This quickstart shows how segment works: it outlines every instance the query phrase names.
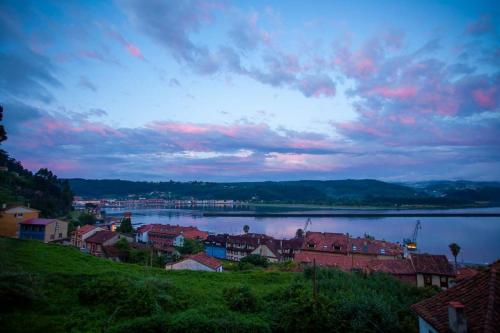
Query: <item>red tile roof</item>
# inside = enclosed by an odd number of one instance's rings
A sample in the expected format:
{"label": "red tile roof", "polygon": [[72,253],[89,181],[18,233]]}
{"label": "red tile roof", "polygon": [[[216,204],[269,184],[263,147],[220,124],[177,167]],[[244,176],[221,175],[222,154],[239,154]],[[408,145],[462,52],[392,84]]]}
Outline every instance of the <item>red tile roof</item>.
{"label": "red tile roof", "polygon": [[75,234],[78,235],[82,235],[88,233],[98,227],[94,225],[91,225],[87,224],[75,230]]}
{"label": "red tile roof", "polygon": [[457,283],[468,279],[476,275],[479,271],[475,269],[468,267],[462,267],[457,270],[455,280]]}
{"label": "red tile roof", "polygon": [[412,305],[412,309],[421,317],[439,332],[448,332],[448,304],[451,302],[461,302],[464,306],[464,313],[467,323],[469,333],[479,332],[490,333],[499,332],[500,314],[500,260],[493,264],[485,271],[479,273],[470,279],[419,303]]}
{"label": "red tile roof", "polygon": [[312,264],[314,259],[316,260],[316,265],[321,266],[334,268],[338,268],[345,271],[349,271],[352,269],[365,269],[368,265],[370,263],[371,259],[356,256],[336,255],[329,253],[322,252],[304,251],[295,254],[294,262],[295,261],[301,264]]}
{"label": "red tile roof", "polygon": [[[305,237],[305,241],[303,245],[303,249],[312,251],[333,252],[346,253],[348,249],[348,236],[344,234],[340,233],[316,232],[307,232]],[[339,248],[336,250],[335,248]]]}
{"label": "red tile roof", "polygon": [[411,262],[409,259],[379,259],[370,261],[367,268],[371,271],[378,272],[382,272],[394,275],[415,275],[415,272]]}
{"label": "red tile roof", "polygon": [[153,229],[154,225],[155,224],[144,224],[146,225],[141,225],[141,226],[137,228],[137,232],[140,233],[144,233],[149,231]]}
{"label": "red tile roof", "polygon": [[100,244],[102,244],[107,241],[118,235],[118,233],[110,231],[105,230],[103,231],[99,231],[95,233],[95,234],[88,238],[87,238],[85,242]]}
{"label": "red tile roof", "polygon": [[159,224],[153,224],[150,235],[154,233],[169,234],[182,234],[184,238],[195,239],[205,239],[208,237],[208,233],[200,230],[196,227],[192,226],[187,226],[189,227],[184,226],[165,224],[167,225]]}
{"label": "red tile roof", "polygon": [[410,257],[416,273],[429,274],[449,276],[455,276],[455,272],[452,264],[450,263],[445,255],[418,254],[411,254]]}
{"label": "red tile roof", "polygon": [[19,222],[19,224],[28,225],[48,225],[58,220],[55,219],[48,219],[38,218],[34,218],[25,221]]}
{"label": "red tile roof", "polygon": [[216,269],[223,265],[220,261],[213,257],[209,256],[204,252],[199,252],[199,253],[192,255],[187,258],[189,258],[215,270]]}
{"label": "red tile roof", "polygon": [[302,248],[309,251],[316,251],[338,253],[347,253],[351,252],[356,253],[376,255],[401,256],[403,251],[399,244],[386,241],[373,239],[364,237],[353,238],[346,234],[339,233],[319,232],[307,232],[305,238]]}

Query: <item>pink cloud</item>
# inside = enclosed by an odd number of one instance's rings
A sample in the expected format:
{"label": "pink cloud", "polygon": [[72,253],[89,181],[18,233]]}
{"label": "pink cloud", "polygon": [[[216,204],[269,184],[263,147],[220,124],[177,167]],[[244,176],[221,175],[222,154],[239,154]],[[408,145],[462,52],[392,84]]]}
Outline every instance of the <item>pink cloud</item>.
{"label": "pink cloud", "polygon": [[477,103],[480,106],[486,108],[494,108],[496,105],[495,94],[497,90],[497,86],[493,86],[488,89],[476,89],[472,91],[472,94],[474,99]]}
{"label": "pink cloud", "polygon": [[126,46],[127,51],[133,56],[141,59],[145,59],[144,58],[142,54],[141,51],[138,47],[131,43],[127,43]]}
{"label": "pink cloud", "polygon": [[413,97],[415,96],[417,92],[417,88],[413,86],[409,86],[399,87],[393,88],[384,86],[380,86],[378,87],[374,87],[371,91],[372,94],[379,95],[388,98],[396,98],[403,99]]}

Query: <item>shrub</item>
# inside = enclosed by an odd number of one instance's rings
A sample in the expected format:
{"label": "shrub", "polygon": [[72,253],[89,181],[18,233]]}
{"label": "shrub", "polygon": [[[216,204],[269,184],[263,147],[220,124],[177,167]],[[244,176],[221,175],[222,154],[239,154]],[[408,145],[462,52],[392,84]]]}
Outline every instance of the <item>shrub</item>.
{"label": "shrub", "polygon": [[40,282],[38,276],[26,273],[0,273],[0,311],[1,313],[13,311],[18,308],[29,306],[36,301],[42,299],[42,297],[37,287]]}
{"label": "shrub", "polygon": [[251,288],[245,285],[235,286],[236,287],[225,288],[223,291],[223,296],[227,305],[231,310],[245,312],[252,312],[256,310],[258,306],[258,302],[257,297],[253,294]]}
{"label": "shrub", "polygon": [[268,259],[259,255],[253,254],[252,254],[245,257],[240,260],[241,263],[249,263],[255,266],[266,267],[268,266]]}

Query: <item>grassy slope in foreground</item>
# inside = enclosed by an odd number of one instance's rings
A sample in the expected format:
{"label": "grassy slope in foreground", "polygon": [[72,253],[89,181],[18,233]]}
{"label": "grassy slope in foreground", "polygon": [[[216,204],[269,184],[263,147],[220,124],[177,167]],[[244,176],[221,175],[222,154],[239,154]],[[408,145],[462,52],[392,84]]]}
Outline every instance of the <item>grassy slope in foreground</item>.
{"label": "grassy slope in foreground", "polygon": [[297,273],[259,271],[212,273],[185,271],[168,271],[129,264],[121,264],[83,254],[72,248],[29,241],[0,238],[0,297],[3,303],[0,309],[0,325],[9,332],[197,332],[245,332],[344,331],[368,332],[383,327],[385,332],[416,331],[416,322],[408,306],[433,292],[406,286],[385,275],[366,277],[334,271],[320,271],[318,275],[319,297],[315,303],[312,298],[311,281],[307,274]]}

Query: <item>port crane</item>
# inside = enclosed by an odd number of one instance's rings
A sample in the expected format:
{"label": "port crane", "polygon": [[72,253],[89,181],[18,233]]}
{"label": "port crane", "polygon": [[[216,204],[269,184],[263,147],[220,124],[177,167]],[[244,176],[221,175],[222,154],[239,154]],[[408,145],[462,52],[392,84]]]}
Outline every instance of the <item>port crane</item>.
{"label": "port crane", "polygon": [[421,225],[420,220],[417,220],[411,238],[404,239],[404,244],[407,250],[411,252],[415,252],[417,249],[417,240],[418,232],[421,228]]}
{"label": "port crane", "polygon": [[309,217],[306,222],[303,230],[304,234],[306,233],[308,228],[312,223],[311,219]]}

